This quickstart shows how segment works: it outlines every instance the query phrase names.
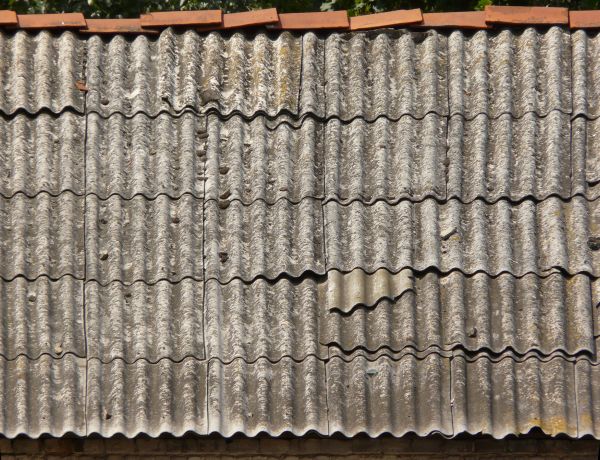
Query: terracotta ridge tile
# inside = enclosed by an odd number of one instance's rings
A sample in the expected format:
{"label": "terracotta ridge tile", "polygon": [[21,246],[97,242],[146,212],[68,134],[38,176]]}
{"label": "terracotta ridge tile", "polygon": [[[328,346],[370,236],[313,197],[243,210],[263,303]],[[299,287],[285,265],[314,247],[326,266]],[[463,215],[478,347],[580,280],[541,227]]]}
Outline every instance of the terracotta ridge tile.
{"label": "terracotta ridge tile", "polygon": [[587,28],[600,28],[600,10],[588,10],[584,11],[569,11],[569,24],[572,29]]}
{"label": "terracotta ridge tile", "polygon": [[199,10],[197,11],[176,11],[154,12],[141,15],[140,20],[142,27],[159,27],[182,26],[220,25],[222,22],[222,10]]}
{"label": "terracotta ridge tile", "polygon": [[416,26],[417,27],[434,28],[446,28],[469,29],[488,29],[492,27],[485,22],[485,13],[482,11],[469,11],[465,12],[457,12],[423,13],[423,23]]}
{"label": "terracotta ridge tile", "polygon": [[516,6],[499,6],[489,5],[485,7],[485,19],[487,23],[511,25],[565,25],[569,23],[569,18],[568,9],[560,7],[538,7]]}
{"label": "terracotta ridge tile", "polygon": [[0,26],[18,26],[18,20],[16,12],[11,10],[0,10]]}
{"label": "terracotta ridge tile", "polygon": [[139,18],[132,18],[130,19],[86,19],[87,27],[80,30],[81,33],[100,34],[158,34],[159,30],[156,29],[142,28]]}
{"label": "terracotta ridge tile", "polygon": [[82,13],[53,13],[49,14],[31,14],[17,15],[18,23],[18,27],[22,29],[49,29],[58,28],[62,29],[73,28],[85,28],[87,24],[85,19]]}
{"label": "terracotta ridge tile", "polygon": [[349,29],[350,23],[346,10],[339,11],[316,12],[298,13],[291,13],[279,14],[279,23],[268,27],[273,29],[292,30],[346,29]]}
{"label": "terracotta ridge tile", "polygon": [[231,13],[223,14],[223,19],[220,25],[209,26],[197,28],[198,31],[223,30],[259,26],[278,23],[279,19],[279,16],[276,8],[269,8],[267,9],[255,10],[244,12]]}
{"label": "terracotta ridge tile", "polygon": [[419,23],[423,21],[423,16],[420,8],[407,10],[398,10],[359,16],[351,17],[350,20],[350,30],[365,30],[379,28],[407,25]]}

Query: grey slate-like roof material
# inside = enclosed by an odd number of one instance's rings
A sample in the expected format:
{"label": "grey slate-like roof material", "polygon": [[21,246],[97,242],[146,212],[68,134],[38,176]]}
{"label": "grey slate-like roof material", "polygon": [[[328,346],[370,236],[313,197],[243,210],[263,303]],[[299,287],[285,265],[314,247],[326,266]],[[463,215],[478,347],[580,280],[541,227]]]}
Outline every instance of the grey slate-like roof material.
{"label": "grey slate-like roof material", "polygon": [[167,29],[158,36],[112,37],[16,32],[0,33],[0,430],[3,436],[150,434],[269,434],[375,435],[488,433],[498,438],[539,428],[549,435],[600,436],[600,368],[598,358],[600,283],[600,139],[600,35],[552,27],[479,31],[389,30],[360,33],[202,33]]}

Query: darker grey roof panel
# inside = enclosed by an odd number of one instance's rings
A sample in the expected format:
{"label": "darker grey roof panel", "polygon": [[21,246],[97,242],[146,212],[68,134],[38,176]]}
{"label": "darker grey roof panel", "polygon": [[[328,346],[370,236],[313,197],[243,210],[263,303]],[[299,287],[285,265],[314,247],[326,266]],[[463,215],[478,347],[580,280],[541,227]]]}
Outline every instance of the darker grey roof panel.
{"label": "darker grey roof panel", "polygon": [[580,360],[575,365],[575,378],[577,394],[576,396],[577,400],[578,436],[590,435],[597,439],[600,437],[600,365],[596,362],[591,362],[587,360]]}
{"label": "darker grey roof panel", "polygon": [[589,120],[582,117],[578,117],[573,120],[571,130],[572,158],[573,190],[573,194],[581,194],[585,196],[589,199],[595,199],[600,197],[600,141],[600,119]]}

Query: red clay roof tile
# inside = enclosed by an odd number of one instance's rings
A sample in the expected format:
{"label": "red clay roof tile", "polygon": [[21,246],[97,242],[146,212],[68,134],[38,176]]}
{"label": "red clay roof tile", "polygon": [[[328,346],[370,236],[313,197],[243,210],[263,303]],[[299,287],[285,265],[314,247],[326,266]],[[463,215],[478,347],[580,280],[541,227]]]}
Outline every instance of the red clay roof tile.
{"label": "red clay roof tile", "polygon": [[569,23],[570,27],[574,29],[583,28],[600,28],[600,10],[591,10],[587,11],[569,11]]}
{"label": "red clay roof tile", "polygon": [[548,25],[569,24],[568,8],[555,7],[535,7],[513,6],[498,6],[490,5],[485,7],[485,19],[487,23],[503,24],[508,25]]}
{"label": "red clay roof tile", "polygon": [[21,29],[49,29],[58,28],[62,29],[73,28],[86,28],[86,21],[82,13],[61,13],[59,14],[33,14],[17,15],[18,25]]}
{"label": "red clay roof tile", "polygon": [[420,9],[405,10],[399,10],[360,16],[352,17],[350,19],[350,30],[364,30],[378,28],[408,25],[422,22],[423,16]]}
{"label": "red clay roof tile", "polygon": [[276,8],[269,8],[271,9],[266,9],[235,13],[224,14],[222,24],[213,26],[202,27],[197,29],[199,31],[222,30],[248,27],[259,26],[278,23],[279,19],[279,16]]}
{"label": "red clay roof tile", "polygon": [[279,23],[269,27],[276,29],[293,30],[307,30],[330,29],[348,29],[350,25],[347,11],[333,11],[329,12],[294,13],[279,14]]}
{"label": "red clay roof tile", "polygon": [[222,10],[200,10],[198,11],[180,11],[158,12],[153,12],[141,15],[140,19],[142,27],[159,27],[184,26],[220,25],[222,22]]}
{"label": "red clay roof tile", "polygon": [[86,19],[87,27],[79,32],[94,34],[157,34],[160,32],[156,29],[142,28],[141,25],[140,20],[136,18],[132,19]]}
{"label": "red clay roof tile", "polygon": [[0,26],[18,26],[18,22],[17,15],[14,11],[8,10],[0,10]]}
{"label": "red clay roof tile", "polygon": [[471,11],[467,12],[430,13],[423,13],[423,23],[417,26],[419,27],[434,28],[453,28],[476,29],[486,29],[492,27],[485,22],[485,13],[482,11]]}

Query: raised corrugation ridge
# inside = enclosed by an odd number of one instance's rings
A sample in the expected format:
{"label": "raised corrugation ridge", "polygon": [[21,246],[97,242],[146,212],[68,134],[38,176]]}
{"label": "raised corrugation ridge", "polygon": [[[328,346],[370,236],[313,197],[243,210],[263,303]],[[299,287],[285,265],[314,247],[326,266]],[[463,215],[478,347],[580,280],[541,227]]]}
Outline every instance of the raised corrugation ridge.
{"label": "raised corrugation ridge", "polygon": [[178,363],[165,358],[154,365],[142,360],[129,365],[119,359],[106,364],[94,359],[88,360],[87,403],[87,435],[96,433],[106,438],[120,433],[131,438],[142,432],[154,437],[164,433],[179,437],[189,431],[199,434],[207,434],[207,380],[206,363],[192,358],[188,358]]}
{"label": "raised corrugation ridge", "polygon": [[187,112],[175,118],[167,114],[160,114],[155,118],[151,118],[144,114],[139,114],[129,119],[120,114],[114,114],[107,119],[102,119],[97,113],[89,113],[86,146],[87,157],[86,166],[87,193],[92,193],[104,199],[114,194],[129,199],[136,195],[143,195],[148,198],[154,198],[162,193],[175,198],[187,193],[201,198],[204,191],[204,165],[203,158],[206,148],[205,118]]}
{"label": "raised corrugation ridge", "polygon": [[572,180],[573,194],[581,194],[590,199],[595,199],[600,197],[600,119],[591,120],[581,117],[577,117],[572,122],[571,128],[572,158]]}
{"label": "raised corrugation ridge", "polygon": [[573,115],[584,115],[593,119],[600,117],[600,61],[598,57],[600,56],[600,35],[595,31],[589,31],[579,30],[573,32],[571,36],[572,50],[572,63],[573,83],[572,87],[573,95]]}
{"label": "raised corrugation ridge", "polygon": [[176,200],[163,195],[158,196],[155,200],[149,200],[139,195],[128,201],[116,196],[103,201],[90,194],[87,198],[86,221],[86,240],[87,280],[95,280],[104,285],[117,280],[127,284],[140,281],[153,284],[160,280],[178,281],[187,277],[201,281],[203,272],[202,241],[203,204],[201,200],[189,195],[185,195]]}
{"label": "raised corrugation ridge", "polygon": [[566,202],[552,197],[538,203],[527,200],[515,205],[503,200],[491,205],[479,200],[466,205],[453,198],[442,205],[430,198],[418,203],[403,201],[394,206],[381,201],[369,206],[357,201],[345,206],[332,202],[325,204],[325,240],[327,259],[327,268],[348,271],[359,268],[371,273],[382,267],[394,272],[406,267],[421,271],[433,268],[445,273],[457,269],[469,274],[481,271],[493,275],[505,272],[520,276],[528,273],[547,274],[552,268],[558,268],[569,274],[586,273],[599,274],[600,254],[592,249],[600,230],[598,226],[598,201],[589,202],[580,196]]}
{"label": "raised corrugation ridge", "polygon": [[21,110],[33,114],[45,109],[58,114],[67,107],[83,113],[84,101],[84,94],[76,88],[76,82],[83,79],[83,64],[85,48],[85,42],[79,39],[72,32],[64,32],[58,36],[46,31],[31,35],[23,31],[12,33],[1,31],[0,36],[0,54],[2,58],[0,65],[0,112],[9,115]]}
{"label": "raised corrugation ridge", "polygon": [[86,435],[85,406],[85,387],[86,368],[85,359],[67,355],[59,359],[45,355],[34,361],[22,356],[9,362],[0,356],[0,433],[8,438],[13,438],[22,434],[34,439],[43,434],[59,437],[67,433],[73,433],[80,436]]}
{"label": "raised corrugation ridge", "polygon": [[247,122],[238,115],[222,122],[217,115],[208,115],[208,142],[206,166],[206,199],[221,199],[239,200],[248,205],[259,199],[271,204],[282,198],[296,204],[306,197],[323,198],[323,124],[311,118],[304,118],[297,129],[284,123],[280,124],[272,130],[268,128],[266,118],[261,116]]}
{"label": "raised corrugation ridge", "polygon": [[596,362],[592,362],[581,360],[575,364],[575,380],[577,392],[576,398],[577,402],[578,432],[578,436],[590,435],[597,439],[600,437],[600,365]]}
{"label": "raised corrugation ridge", "polygon": [[324,435],[328,434],[327,415],[328,400],[327,398],[325,364],[313,356],[298,363],[286,357],[274,364],[263,358],[252,364],[248,364],[239,358],[226,366],[216,360],[210,360],[208,374],[208,404],[209,432],[216,432],[228,438],[238,432],[252,437],[263,432],[275,437],[283,433],[292,433],[297,436],[313,431]]}
{"label": "raised corrugation ridge", "polygon": [[19,193],[8,199],[0,196],[0,277],[8,281],[20,275],[32,280],[44,274],[53,279],[57,279],[64,275],[71,275],[82,280],[84,269],[84,251],[83,230],[84,198],[65,191],[56,198],[44,192],[31,198]]}
{"label": "raised corrugation ridge", "polygon": [[448,38],[448,50],[449,94],[450,114],[460,114],[467,118],[472,118],[480,114],[486,114],[493,118],[507,113],[519,118],[530,111],[543,116],[555,109],[570,114],[572,109],[571,94],[571,47],[569,32],[560,27],[555,26],[545,31],[538,31],[534,28],[528,28],[522,31],[507,29],[497,32],[479,31],[472,35],[459,31],[453,31]]}
{"label": "raised corrugation ridge", "polygon": [[204,358],[203,315],[203,282],[190,279],[185,279],[175,285],[167,281],[162,281],[150,286],[143,282],[137,282],[128,287],[119,282],[113,282],[106,286],[102,286],[93,281],[86,284],[86,325],[88,358],[99,358],[103,363],[119,357],[129,363],[141,358],[154,363],[163,358],[169,358],[175,361],[180,361],[188,355],[200,359]]}
{"label": "raised corrugation ridge", "polygon": [[43,276],[32,282],[20,277],[10,281],[0,280],[0,356],[7,359],[14,359],[21,354],[31,358],[37,358],[46,353],[56,356],[71,353],[81,357],[86,356],[83,320],[83,281],[66,276],[54,282]]}
{"label": "raised corrugation ridge", "polygon": [[570,116],[556,110],[543,117],[530,112],[525,114],[520,118],[514,118],[509,114],[504,114],[491,120],[486,114],[478,115],[470,121],[459,115],[450,118],[448,132],[448,178],[447,189],[448,197],[458,197],[463,202],[469,202],[481,198],[488,202],[494,202],[502,198],[508,198],[514,201],[519,201],[529,197],[541,200],[553,195],[568,198],[572,195],[570,127]]}
{"label": "raised corrugation ridge", "polygon": [[397,437],[413,431],[422,437],[436,431],[448,436],[453,434],[450,392],[450,360],[433,353],[421,359],[407,354],[398,361],[383,357],[371,362],[360,356],[348,363],[338,358],[333,358],[326,364],[327,376],[327,397],[329,428],[330,435],[339,432],[347,436],[365,433],[372,437],[389,432]]}
{"label": "raised corrugation ridge", "polygon": [[41,112],[34,119],[24,114],[17,114],[12,119],[0,121],[0,180],[0,195],[10,197],[19,192],[32,196],[44,191],[56,196],[63,191],[70,191],[78,195],[83,195],[84,169],[84,139],[85,120],[84,116],[70,112],[65,112],[57,117]]}
{"label": "raised corrugation ridge", "polygon": [[325,73],[324,80],[326,100],[325,116],[343,119],[363,118],[371,121],[381,116],[396,119],[408,114],[419,119],[431,112],[441,115],[448,115],[447,76],[447,38],[433,30],[418,32],[402,30],[381,32],[344,34],[332,33],[325,38]]}
{"label": "raised corrugation ridge", "polygon": [[578,437],[576,385],[574,368],[575,364],[558,357],[545,362],[532,358],[519,362],[509,358],[494,362],[484,357],[470,362],[458,356],[452,359],[452,395],[455,433],[465,432],[475,434],[482,433],[491,435],[495,438],[503,438],[508,435],[528,433],[532,428],[539,428],[545,433],[552,436],[563,434],[573,437]]}
{"label": "raised corrugation ridge", "polygon": [[275,40],[260,32],[250,40],[238,32],[227,38],[215,32],[203,36],[191,30],[179,33],[167,28],[156,40],[140,35],[130,42],[120,35],[106,41],[94,35],[88,41],[87,83],[89,88],[87,102],[88,110],[105,116],[117,112],[129,116],[139,112],[152,116],[164,111],[174,113],[189,107],[203,113],[213,108],[223,115],[238,112],[246,116],[262,113],[274,116],[282,112],[298,115],[301,110],[298,106],[299,94],[305,93],[301,100],[312,99],[312,91],[319,90],[318,86],[302,77],[302,45],[318,44],[309,33],[305,39],[283,32]]}
{"label": "raised corrugation ridge", "polygon": [[259,200],[247,206],[238,201],[218,201],[210,200],[205,203],[205,261],[206,279],[213,278],[225,284],[235,277],[250,282],[258,276],[273,280],[281,275],[297,277],[306,272],[323,273],[325,263],[321,201],[308,198],[295,205],[283,199],[270,206]]}
{"label": "raised corrugation ridge", "polygon": [[422,119],[416,119],[411,116],[403,116],[397,121],[391,121],[386,118],[378,118],[373,122],[357,119],[347,124],[334,119],[327,122],[325,133],[325,191],[327,199],[332,199],[345,203],[358,200],[368,203],[382,199],[388,202],[395,203],[404,198],[420,200],[425,197],[446,198],[446,178],[444,173],[446,156],[446,119],[436,114],[428,114]]}
{"label": "raised corrugation ridge", "polygon": [[391,356],[409,347],[422,351],[434,346],[440,350],[464,349],[470,351],[486,351],[497,354],[511,349],[520,355],[535,350],[547,355],[558,350],[573,355],[583,352],[595,354],[594,331],[592,312],[591,281],[585,274],[566,278],[560,273],[554,273],[543,279],[531,273],[520,279],[506,273],[495,277],[480,273],[468,277],[456,271],[442,276],[436,273],[414,274],[413,287],[394,301],[384,299],[371,308],[357,308],[348,315],[327,311],[326,305],[321,305],[321,342],[339,347],[348,353],[360,348],[373,352],[386,348]]}
{"label": "raised corrugation ridge", "polygon": [[242,358],[249,363],[264,357],[276,362],[286,356],[299,361],[310,355],[326,357],[326,348],[319,343],[319,305],[324,299],[322,285],[314,280],[306,278],[295,282],[283,278],[272,284],[260,278],[249,284],[236,279],[223,286],[213,279],[206,282],[205,307],[205,322],[207,358],[218,358],[222,362],[230,362],[236,358]]}

